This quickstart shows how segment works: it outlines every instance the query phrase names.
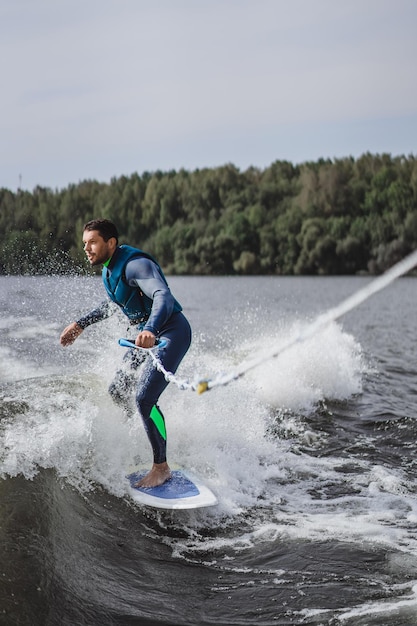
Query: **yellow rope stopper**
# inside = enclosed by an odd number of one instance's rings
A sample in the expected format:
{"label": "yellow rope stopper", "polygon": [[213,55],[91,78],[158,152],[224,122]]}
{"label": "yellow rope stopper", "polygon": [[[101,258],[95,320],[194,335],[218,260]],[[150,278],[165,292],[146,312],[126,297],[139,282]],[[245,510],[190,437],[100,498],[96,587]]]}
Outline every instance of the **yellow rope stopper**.
{"label": "yellow rope stopper", "polygon": [[197,385],[197,389],[196,387],[197,392],[199,395],[203,393],[208,390],[209,387],[208,386],[209,381],[200,381]]}

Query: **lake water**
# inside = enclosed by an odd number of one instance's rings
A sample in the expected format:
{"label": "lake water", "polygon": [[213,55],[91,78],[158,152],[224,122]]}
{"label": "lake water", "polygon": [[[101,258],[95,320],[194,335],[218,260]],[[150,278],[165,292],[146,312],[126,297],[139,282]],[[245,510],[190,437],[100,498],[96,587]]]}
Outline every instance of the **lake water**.
{"label": "lake water", "polygon": [[[118,315],[87,329],[72,347],[61,349],[58,338],[63,327],[102,300],[104,293],[99,278],[61,277],[0,277],[0,546],[0,624],[6,626],[220,625],[413,626],[417,623],[417,524],[416,469],[417,402],[416,279],[402,278],[308,340],[296,344],[277,358],[268,358],[240,379],[200,395],[170,385],[159,402],[167,418],[169,460],[199,472],[220,500],[218,506],[203,510],[170,512],[141,508],[130,501],[126,492],[125,470],[134,456],[149,464],[151,451],[139,419],[127,424],[106,391],[124,351],[116,341],[126,334],[126,323]],[[213,378],[283,344],[323,313],[371,281],[367,278],[293,277],[174,277],[169,282],[193,327],[194,341],[177,374],[185,380]]]}

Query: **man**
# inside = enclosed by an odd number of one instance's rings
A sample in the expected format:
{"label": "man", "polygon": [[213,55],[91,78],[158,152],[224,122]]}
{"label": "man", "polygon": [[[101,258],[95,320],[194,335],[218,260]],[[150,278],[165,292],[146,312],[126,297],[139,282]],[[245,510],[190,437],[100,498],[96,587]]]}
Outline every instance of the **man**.
{"label": "man", "polygon": [[[118,230],[110,220],[96,219],[85,224],[83,235],[84,249],[91,266],[103,265],[102,279],[109,298],[92,311],[66,327],[59,338],[63,347],[72,344],[85,328],[110,316],[118,306],[138,330],[135,345],[141,348],[152,348],[160,337],[165,340],[165,345],[158,350],[158,355],[166,370],[175,372],[191,343],[191,327],[182,312],[182,307],[172,295],[161,268],[151,256],[136,248],[118,245]],[[153,465],[149,473],[136,486],[150,487],[162,484],[170,478],[170,469],[167,463],[165,420],[157,404],[158,399],[168,384],[163,374],[158,371],[150,358],[143,358],[144,352],[133,348],[125,354],[128,373],[122,369],[118,371],[109,391],[115,401],[127,407],[129,396],[136,379],[134,372],[144,363],[137,382],[136,395],[136,404],[143,421],[153,452]]]}

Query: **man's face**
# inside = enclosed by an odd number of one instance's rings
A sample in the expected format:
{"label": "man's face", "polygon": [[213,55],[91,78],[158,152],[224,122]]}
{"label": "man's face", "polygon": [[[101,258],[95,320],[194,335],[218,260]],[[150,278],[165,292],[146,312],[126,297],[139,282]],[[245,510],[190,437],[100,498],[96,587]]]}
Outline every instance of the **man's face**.
{"label": "man's face", "polygon": [[86,230],[83,234],[83,238],[84,250],[91,265],[92,266],[103,264],[113,255],[116,245],[116,238],[111,238],[106,242],[97,230],[90,231]]}

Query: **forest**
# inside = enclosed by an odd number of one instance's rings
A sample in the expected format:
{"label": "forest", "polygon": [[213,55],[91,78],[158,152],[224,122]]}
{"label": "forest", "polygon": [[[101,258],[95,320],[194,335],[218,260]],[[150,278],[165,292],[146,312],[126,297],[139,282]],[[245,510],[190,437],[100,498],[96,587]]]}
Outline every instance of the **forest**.
{"label": "forest", "polygon": [[251,167],[242,172],[232,164],[206,169],[147,172],[114,178],[108,183],[86,180],[62,189],[35,187],[33,191],[0,189],[0,274],[48,274],[89,272],[84,256],[82,242],[83,225],[88,220],[99,217],[112,219],[119,229],[120,241],[141,248],[155,256],[167,274],[184,275],[344,275],[381,273],[417,247],[417,161],[415,156],[396,156],[366,153],[357,158],[326,159],[294,165],[286,161],[277,161],[263,169]]}

